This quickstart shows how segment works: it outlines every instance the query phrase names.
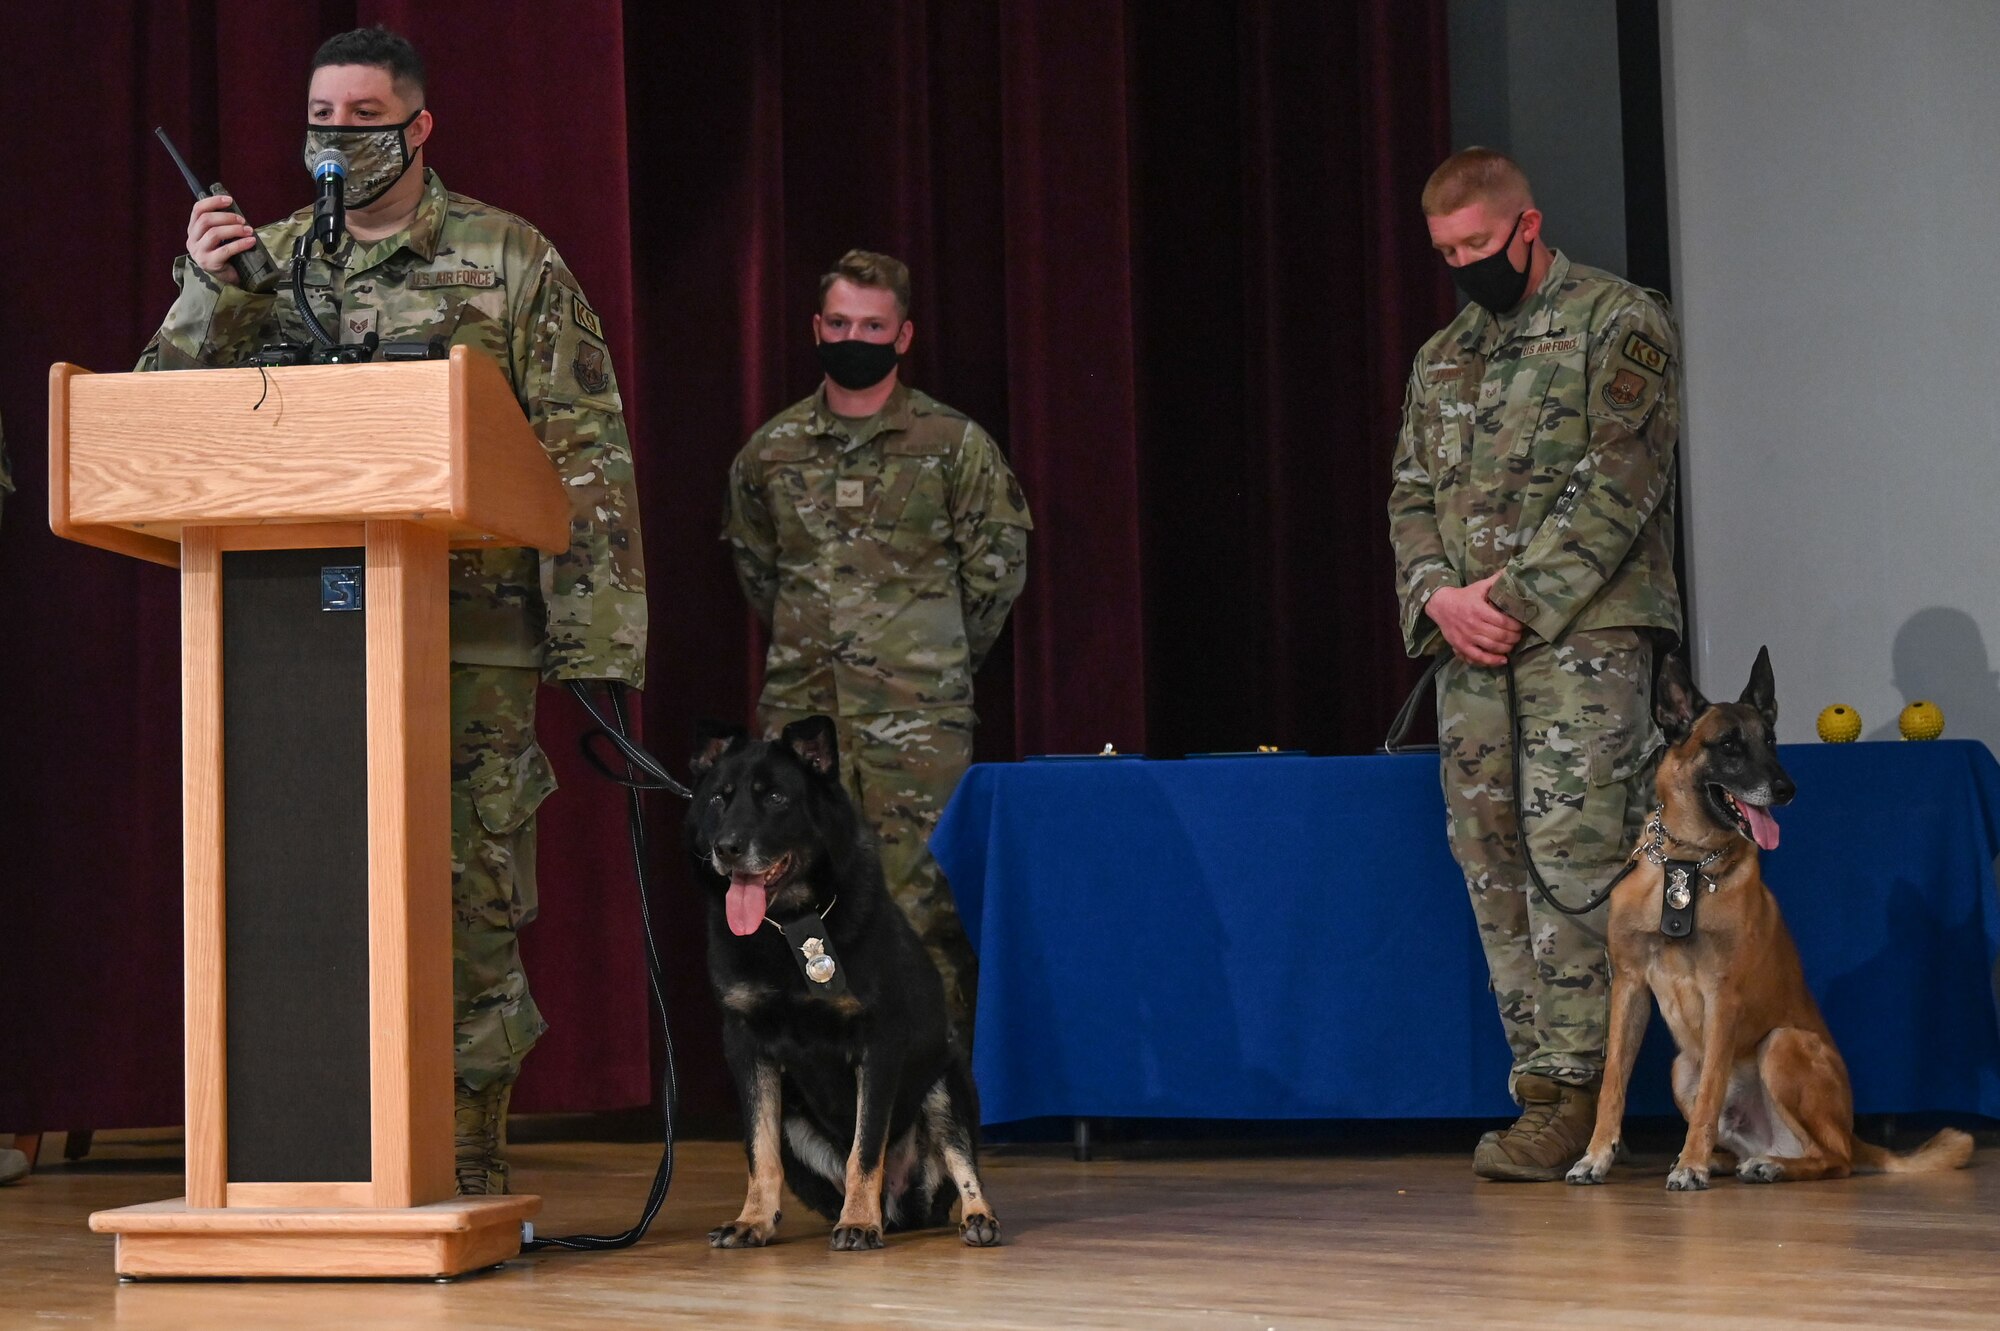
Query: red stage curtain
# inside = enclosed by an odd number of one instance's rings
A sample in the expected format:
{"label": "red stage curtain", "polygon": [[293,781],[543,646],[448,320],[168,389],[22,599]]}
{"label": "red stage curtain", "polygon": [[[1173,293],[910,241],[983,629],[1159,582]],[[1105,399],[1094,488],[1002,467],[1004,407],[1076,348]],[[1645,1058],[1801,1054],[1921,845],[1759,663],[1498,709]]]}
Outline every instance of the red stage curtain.
{"label": "red stage curtain", "polygon": [[[54,359],[125,369],[167,306],[189,200],[149,132],[164,122],[204,175],[220,175],[263,220],[302,202],[303,69],[318,39],[362,21],[399,26],[426,52],[438,129],[430,161],[453,188],[522,213],[553,237],[607,322],[638,454],[654,611],[648,742],[678,763],[697,717],[748,715],[757,647],[717,536],[724,468],[751,428],[814,386],[809,320],[815,275],[852,244],[899,253],[915,269],[917,339],[907,377],[989,426],[1009,449],[1037,516],[1029,589],[979,686],[984,757],[1102,747],[1166,754],[1273,743],[1352,753],[1375,743],[1411,675],[1398,648],[1383,511],[1389,453],[1409,357],[1451,309],[1414,204],[1423,177],[1448,148],[1442,0],[1151,5],[1132,0],[733,5],[335,0],[296,5],[77,2],[10,24],[13,76],[0,87],[0,174],[16,191],[0,225],[10,264],[0,398],[21,489],[0,526],[0,666],[8,711],[0,745],[0,1130],[169,1123],[180,1117],[177,593],[169,571],[54,541],[45,528],[45,372]],[[529,1062],[518,1106],[591,1110],[645,1102],[650,1084],[643,978],[621,800],[574,759],[574,705],[545,691],[546,738],[566,787],[544,808],[542,919],[526,932],[530,976],[554,1027]],[[656,799],[656,908],[690,1118],[717,1120],[731,1109],[702,963],[701,912],[681,865],[676,805]]]}

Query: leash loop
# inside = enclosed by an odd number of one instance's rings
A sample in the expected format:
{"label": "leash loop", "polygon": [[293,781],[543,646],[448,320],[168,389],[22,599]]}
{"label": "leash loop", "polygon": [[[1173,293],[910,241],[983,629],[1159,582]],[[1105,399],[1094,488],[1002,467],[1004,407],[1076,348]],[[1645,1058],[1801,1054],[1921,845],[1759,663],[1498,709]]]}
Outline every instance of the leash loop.
{"label": "leash loop", "polygon": [[1636,858],[1629,857],[1623,868],[1581,907],[1571,907],[1559,900],[1545,882],[1533,857],[1526,825],[1522,727],[1519,709],[1514,659],[1510,656],[1505,667],[1505,676],[1512,745],[1511,761],[1516,817],[1516,828],[1522,859],[1534,888],[1546,903],[1558,911],[1575,919],[1577,928],[1600,943],[1606,941],[1603,934],[1583,923],[1580,918],[1597,909],[1608,899],[1614,889],[1637,865]]}

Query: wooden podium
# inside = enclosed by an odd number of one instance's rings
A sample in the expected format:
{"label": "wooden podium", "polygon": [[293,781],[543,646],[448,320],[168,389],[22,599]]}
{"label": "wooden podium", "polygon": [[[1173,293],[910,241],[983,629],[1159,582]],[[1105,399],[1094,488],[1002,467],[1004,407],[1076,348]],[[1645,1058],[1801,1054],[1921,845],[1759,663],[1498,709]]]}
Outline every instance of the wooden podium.
{"label": "wooden podium", "polygon": [[513,1257],[538,1197],[457,1198],[454,1166],[447,550],[464,546],[568,548],[570,504],[503,375],[484,355],[460,346],[445,361],[96,376],[66,363],[51,369],[50,500],[52,530],[64,537],[181,569],[185,918],[186,1197],[93,1214],[92,1230],[116,1235],[116,1269],[124,1276],[449,1276]]}

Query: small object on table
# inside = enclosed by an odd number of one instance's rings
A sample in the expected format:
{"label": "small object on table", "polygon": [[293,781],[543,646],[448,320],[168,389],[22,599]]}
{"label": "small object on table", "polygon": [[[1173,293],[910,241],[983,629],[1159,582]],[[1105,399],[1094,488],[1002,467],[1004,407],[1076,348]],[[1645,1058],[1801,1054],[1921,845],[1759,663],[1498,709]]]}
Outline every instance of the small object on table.
{"label": "small object on table", "polygon": [[1100,752],[1099,756],[1114,757],[1119,755],[1112,743],[1108,742]]}
{"label": "small object on table", "polygon": [[1910,703],[1902,711],[1899,717],[1899,730],[1905,740],[1934,740],[1940,737],[1944,728],[1944,718],[1941,710],[1935,703],[1925,700],[1918,700]]}
{"label": "small object on table", "polygon": [[1819,738],[1825,743],[1849,743],[1858,739],[1862,731],[1862,720],[1857,710],[1844,704],[1835,704],[1827,707],[1819,715],[1816,727]]}

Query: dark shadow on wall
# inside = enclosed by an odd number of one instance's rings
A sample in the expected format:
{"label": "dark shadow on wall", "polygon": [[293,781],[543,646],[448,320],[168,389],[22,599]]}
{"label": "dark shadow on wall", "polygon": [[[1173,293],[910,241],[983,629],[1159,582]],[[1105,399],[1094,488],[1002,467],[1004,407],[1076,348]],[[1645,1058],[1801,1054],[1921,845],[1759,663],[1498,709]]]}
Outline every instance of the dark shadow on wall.
{"label": "dark shadow on wall", "polygon": [[[1893,682],[1905,705],[1920,700],[1932,701],[1943,711],[1946,737],[1978,739],[2000,753],[2000,672],[1994,671],[1980,626],[1967,612],[1949,607],[1928,607],[1913,614],[1897,632],[1893,648]],[[1898,717],[1881,718],[1866,734],[1868,740],[1892,740],[1899,737]]]}

